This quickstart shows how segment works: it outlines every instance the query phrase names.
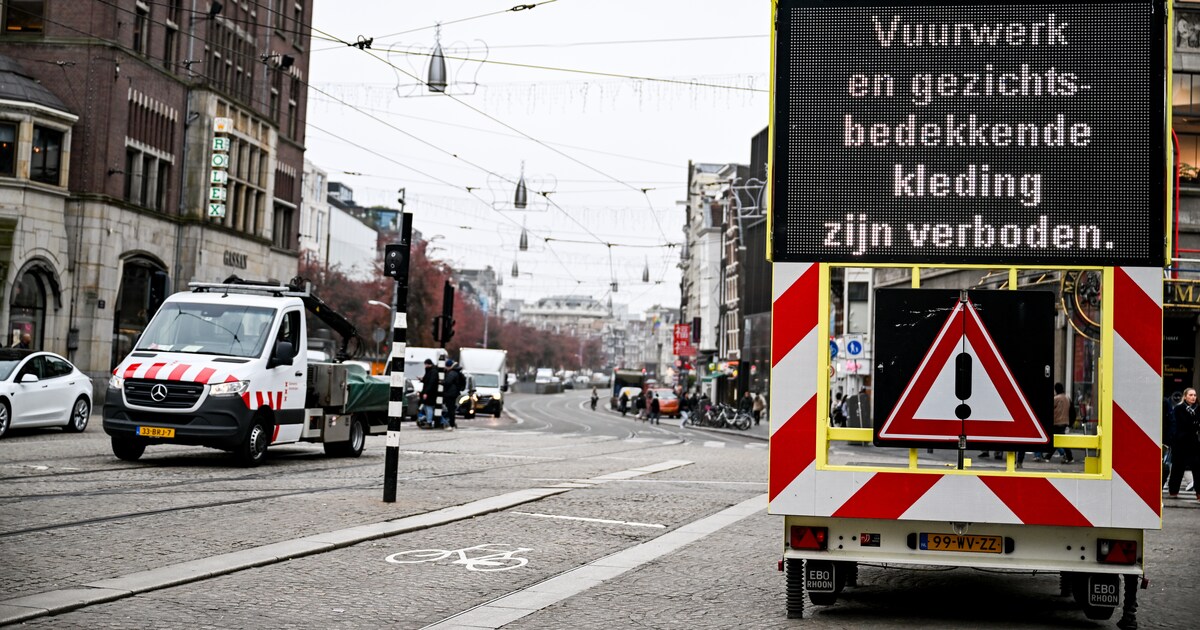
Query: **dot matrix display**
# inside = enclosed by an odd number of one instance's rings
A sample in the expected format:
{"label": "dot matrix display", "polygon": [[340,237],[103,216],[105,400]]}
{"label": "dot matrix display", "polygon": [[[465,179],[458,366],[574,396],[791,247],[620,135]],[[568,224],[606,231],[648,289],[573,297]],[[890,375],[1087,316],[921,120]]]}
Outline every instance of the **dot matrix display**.
{"label": "dot matrix display", "polygon": [[874,3],[851,6],[780,0],[776,28],[772,250],[776,261],[1143,265],[1163,264],[1166,189],[1164,4],[1161,0],[1051,4],[923,5]]}

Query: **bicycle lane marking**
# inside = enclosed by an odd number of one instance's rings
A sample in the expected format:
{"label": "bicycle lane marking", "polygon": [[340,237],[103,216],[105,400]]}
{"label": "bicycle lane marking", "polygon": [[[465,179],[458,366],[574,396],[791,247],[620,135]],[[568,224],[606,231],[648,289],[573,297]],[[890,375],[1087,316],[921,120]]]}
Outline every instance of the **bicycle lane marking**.
{"label": "bicycle lane marking", "polygon": [[95,581],[71,587],[0,600],[0,626],[122,599],[143,593],[194,582],[347,547],[359,543],[439,526],[485,514],[500,511],[578,489],[614,481],[630,479],[693,464],[685,459],[666,461],[589,478],[519,490],[429,512],[274,543]]}
{"label": "bicycle lane marking", "polygon": [[491,629],[499,628],[594,587],[706,537],[724,528],[765,509],[767,505],[767,494],[761,494],[645,542],[615,553],[474,607],[430,625],[424,626],[423,630],[460,630],[486,628]]}
{"label": "bicycle lane marking", "polygon": [[[399,552],[385,557],[386,562],[397,564],[416,564],[428,562],[437,562],[455,556],[457,560],[452,560],[452,564],[461,564],[471,571],[499,571],[522,567],[528,563],[528,558],[515,556],[534,549],[499,543],[494,544],[482,544],[455,550],[431,549],[421,549]],[[493,552],[473,555],[467,553],[476,551]],[[508,551],[502,547],[511,547]]]}

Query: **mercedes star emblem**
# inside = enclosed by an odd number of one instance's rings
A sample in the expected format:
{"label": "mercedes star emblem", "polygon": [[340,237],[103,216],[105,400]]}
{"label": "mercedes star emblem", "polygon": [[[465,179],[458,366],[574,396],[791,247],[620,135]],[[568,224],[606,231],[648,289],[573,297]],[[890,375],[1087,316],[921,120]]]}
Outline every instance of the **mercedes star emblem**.
{"label": "mercedes star emblem", "polygon": [[157,402],[163,401],[168,396],[168,390],[166,386],[162,384],[156,384],[151,389],[151,398]]}

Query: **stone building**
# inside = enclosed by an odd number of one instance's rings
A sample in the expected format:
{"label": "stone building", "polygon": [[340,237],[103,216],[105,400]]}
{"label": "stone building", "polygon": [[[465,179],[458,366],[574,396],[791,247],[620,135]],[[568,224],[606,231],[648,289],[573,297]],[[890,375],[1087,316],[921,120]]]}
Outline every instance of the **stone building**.
{"label": "stone building", "polygon": [[24,77],[42,93],[26,105],[5,104],[0,116],[14,136],[14,169],[0,176],[4,194],[0,215],[0,245],[11,239],[0,301],[0,324],[9,336],[16,329],[37,331],[35,346],[67,355],[102,388],[109,371],[128,351],[165,296],[194,280],[215,281],[231,275],[286,281],[296,273],[312,0],[240,0],[227,2],[30,0],[4,3],[0,17],[0,54],[7,57],[5,77]]}

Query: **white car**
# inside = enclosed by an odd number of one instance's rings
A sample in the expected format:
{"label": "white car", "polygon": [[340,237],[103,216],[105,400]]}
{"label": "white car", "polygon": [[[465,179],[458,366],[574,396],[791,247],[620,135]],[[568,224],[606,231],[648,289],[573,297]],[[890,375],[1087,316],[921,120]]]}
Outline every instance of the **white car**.
{"label": "white car", "polygon": [[67,360],[55,353],[8,349],[0,349],[0,438],[11,428],[62,426],[69,432],[82,432],[87,426],[91,412],[92,381]]}

